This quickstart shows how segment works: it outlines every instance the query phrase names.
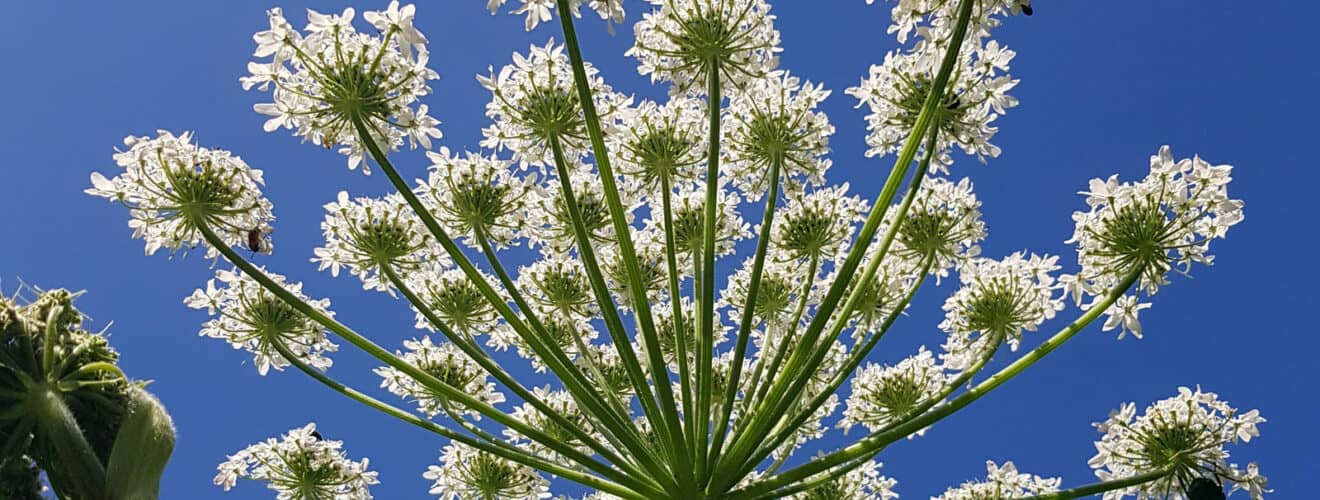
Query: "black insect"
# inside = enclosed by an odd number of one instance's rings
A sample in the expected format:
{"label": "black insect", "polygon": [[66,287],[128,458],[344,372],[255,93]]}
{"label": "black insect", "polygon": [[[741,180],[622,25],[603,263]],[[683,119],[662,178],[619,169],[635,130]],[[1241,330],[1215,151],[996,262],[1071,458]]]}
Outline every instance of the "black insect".
{"label": "black insect", "polygon": [[320,441],[324,440],[322,435],[317,431],[313,430],[310,435],[318,441]]}
{"label": "black insect", "polygon": [[955,111],[962,106],[961,99],[956,97],[953,101],[946,105],[946,109],[950,111]]}
{"label": "black insect", "polygon": [[1023,14],[1027,16],[1032,16],[1034,13],[1033,7],[1029,4],[1024,4],[1021,8]]}
{"label": "black insect", "polygon": [[263,231],[259,228],[255,228],[246,232],[246,242],[248,249],[255,253],[264,251],[265,247],[263,240]]}
{"label": "black insect", "polygon": [[1194,480],[1185,490],[1186,495],[1189,500],[1225,500],[1226,498],[1221,484],[1211,479],[1202,477]]}

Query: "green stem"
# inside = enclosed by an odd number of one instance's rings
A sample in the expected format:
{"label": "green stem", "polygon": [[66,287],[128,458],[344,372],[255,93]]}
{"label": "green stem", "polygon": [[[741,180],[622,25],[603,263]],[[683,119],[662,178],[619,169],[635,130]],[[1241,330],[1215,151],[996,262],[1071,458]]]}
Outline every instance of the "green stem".
{"label": "green stem", "polygon": [[283,357],[298,369],[327,387],[359,403],[402,421],[449,439],[454,440],[510,460],[558,475],[579,483],[613,492],[618,495],[642,499],[647,497],[638,493],[648,491],[646,485],[637,483],[629,476],[607,467],[600,473],[622,483],[633,483],[627,488],[575,470],[553,463],[517,449],[509,449],[465,435],[416,416],[348,386],[309,366],[288,349],[282,342],[277,340],[271,343]]}
{"label": "green stem", "polygon": [[1139,268],[1127,275],[1102,301],[1095,304],[1076,320],[1062,329],[1042,344],[957,398],[922,415],[886,431],[874,433],[853,445],[816,459],[807,464],[738,491],[749,493],[755,493],[775,489],[810,476],[837,465],[865,455],[927,427],[955,413],[1021,373],[1069,340],[1101,315],[1136,282],[1143,270]]}
{"label": "green stem", "polygon": [[1126,478],[1109,481],[1099,482],[1058,492],[1027,497],[1030,500],[1065,500],[1086,497],[1117,490],[1123,489],[1161,479],[1171,474],[1175,468],[1168,467],[1158,470]]}
{"label": "green stem", "polygon": [[54,376],[51,371],[55,361],[55,346],[58,342],[58,320],[63,311],[63,306],[56,305],[51,307],[47,315],[46,322],[45,335],[43,341],[42,371],[48,378]]}
{"label": "green stem", "polygon": [[709,449],[710,404],[713,380],[712,365],[713,357],[714,307],[716,278],[715,271],[716,228],[719,210],[716,205],[718,201],[721,140],[721,112],[722,102],[719,60],[712,60],[709,64],[707,93],[709,112],[709,149],[707,162],[703,246],[701,254],[702,272],[698,319],[700,330],[698,340],[697,363],[698,396],[697,401],[697,442],[695,446],[697,451],[696,470],[705,472]]}
{"label": "green stem", "polygon": [[[691,467],[685,460],[688,444],[684,442],[683,433],[667,368],[659,342],[630,230],[609,157],[579,43],[571,16],[570,1],[557,0],[561,23],[574,76],[575,85],[584,116],[593,151],[617,240],[629,281],[635,316],[648,356],[649,367],[656,386],[666,427],[653,426],[663,442],[667,442],[679,471],[690,473]],[[616,344],[621,353],[632,350],[630,341],[621,346]],[[647,391],[638,393],[640,399],[643,394],[650,395]],[[627,364],[628,358],[622,357]]]}
{"label": "green stem", "polygon": [[578,460],[584,465],[608,467],[564,444],[550,436],[447,384],[413,365],[402,360],[365,337],[306,303],[273,280],[262,271],[244,259],[204,224],[196,224],[198,229],[207,241],[228,260],[268,291],[301,313],[373,357],[410,376],[429,389],[463,404],[524,435],[566,456]]}
{"label": "green stem", "polygon": [[[693,408],[695,394],[692,389],[691,371],[689,365],[688,335],[685,328],[681,302],[680,277],[677,261],[672,210],[672,189],[668,175],[661,176],[662,207],[665,236],[666,260],[674,342],[675,358],[679,368],[680,391],[684,408]],[[690,411],[684,412],[685,424],[689,430],[696,426],[691,420],[694,413]]]}

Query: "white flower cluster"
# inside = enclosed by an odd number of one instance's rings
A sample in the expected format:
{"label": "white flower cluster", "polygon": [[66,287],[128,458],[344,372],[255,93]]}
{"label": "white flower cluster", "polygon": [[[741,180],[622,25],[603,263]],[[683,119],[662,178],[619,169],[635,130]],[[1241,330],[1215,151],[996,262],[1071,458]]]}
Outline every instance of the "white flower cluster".
{"label": "white flower cluster", "polygon": [[[855,229],[864,220],[864,216],[869,210],[869,203],[856,195],[848,196],[849,184],[843,184],[815,189],[804,194],[790,195],[786,203],[776,211],[777,218],[773,227],[773,238],[774,248],[792,259],[807,260],[814,258],[822,262],[843,258],[852,240]],[[754,230],[760,231],[759,225]]]}
{"label": "white flower cluster", "polygon": [[790,189],[803,182],[819,185],[825,182],[824,174],[832,163],[825,155],[829,152],[829,138],[835,130],[826,114],[815,110],[831,93],[821,84],[804,83],[786,71],[775,71],[762,78],[753,80],[733,96],[727,109],[727,148],[732,160],[726,167],[733,182],[751,201],[759,200],[769,187],[768,166],[778,164],[783,172],[781,181]]}
{"label": "white flower cluster", "polygon": [[[274,343],[278,342],[307,365],[323,370],[327,369],[333,364],[327,354],[336,351],[338,346],[329,340],[322,326],[267,290],[253,278],[238,271],[217,270],[214,279],[209,280],[205,290],[197,289],[184,301],[187,306],[196,309],[206,309],[213,318],[204,323],[200,335],[226,341],[235,349],[243,349],[252,354],[258,373],[264,376],[270,368],[281,370],[291,363],[276,350]],[[284,277],[273,273],[265,273],[277,284],[326,317],[333,317],[329,299],[311,300],[301,292],[302,283],[287,284]]]}
{"label": "white flower cluster", "polygon": [[541,197],[535,177],[518,175],[511,170],[509,161],[499,159],[495,156],[469,152],[462,156],[452,153],[443,147],[437,152],[426,152],[432,163],[427,181],[418,188],[420,197],[453,238],[464,240],[472,248],[481,248],[481,238],[487,239],[497,249],[515,245],[521,239],[527,237],[529,198],[535,199]]}
{"label": "white flower cluster", "polygon": [[909,357],[892,366],[868,364],[852,378],[851,393],[839,424],[846,432],[856,425],[862,425],[872,432],[876,432],[904,418],[911,416],[916,409],[937,397],[947,388],[952,379],[937,362],[933,354],[923,347],[917,354]]}
{"label": "white flower cluster", "polygon": [[[1138,288],[1150,296],[1167,283],[1169,270],[1187,275],[1193,263],[1213,264],[1209,246],[1211,240],[1224,237],[1230,228],[1243,220],[1243,201],[1229,198],[1228,189],[1232,169],[1231,165],[1213,165],[1198,157],[1175,160],[1169,147],[1164,145],[1156,155],[1151,156],[1149,174],[1139,182],[1119,183],[1117,174],[1105,180],[1093,179],[1084,194],[1090,210],[1074,212],[1075,231],[1069,242],[1077,245],[1081,273],[1064,280],[1075,301],[1080,305],[1086,296],[1093,299],[1085,308],[1098,302],[1132,273],[1140,273]],[[1149,307],[1130,294],[1109,308],[1105,330],[1122,326],[1120,334],[1130,331],[1142,335],[1136,312]]]}
{"label": "white flower cluster", "polygon": [[423,477],[434,482],[428,493],[436,495],[442,500],[458,500],[494,498],[513,500],[536,500],[549,498],[549,482],[529,466],[519,464],[459,442],[453,442],[445,447],[440,458],[441,464],[429,466]]}
{"label": "white flower cluster", "polygon": [[[557,0],[519,0],[522,5],[509,13],[515,15],[526,15],[525,22],[526,31],[534,30],[540,23],[552,21],[552,10],[556,8]],[[581,5],[585,3],[603,19],[611,23],[619,23],[623,22],[625,14],[622,4],[624,0],[569,0],[570,11],[574,17],[581,18]],[[487,0],[488,8],[493,16],[509,0]]]}
{"label": "white flower cluster", "polygon": [[708,119],[706,104],[702,100],[686,97],[673,97],[663,104],[652,101],[643,101],[634,107],[624,109],[620,115],[620,126],[606,138],[615,167],[648,195],[660,197],[662,184],[673,185],[679,181],[696,179],[703,173],[699,168],[706,160],[708,131],[702,126]]}
{"label": "white flower cluster", "polygon": [[979,243],[987,237],[986,227],[981,217],[981,204],[973,191],[973,186],[969,179],[964,178],[955,183],[942,177],[929,177],[924,180],[917,196],[905,217],[898,234],[895,254],[903,257],[914,267],[920,266],[925,259],[931,259],[929,272],[939,279],[948,276],[950,270],[959,267],[980,254]]}
{"label": "white flower cluster", "polygon": [[939,327],[948,334],[945,362],[950,369],[960,370],[969,368],[998,347],[999,342],[1007,343],[1015,352],[1020,343],[1023,330],[1035,331],[1036,327],[1055,316],[1056,312],[1063,309],[1063,297],[1055,292],[1060,288],[1052,273],[1059,269],[1057,256],[1041,256],[1019,252],[999,260],[981,258],[969,261],[960,272],[961,287],[945,301],[943,308],[947,316]]}
{"label": "white flower cluster", "polygon": [[638,58],[640,75],[651,75],[652,81],[672,81],[672,94],[704,94],[709,71],[714,64],[722,83],[739,87],[766,74],[778,65],[779,33],[774,26],[775,19],[766,0],[647,0],[658,9],[647,13],[634,26],[636,42],[627,54]]}
{"label": "white flower cluster", "polygon": [[[260,186],[264,184],[261,170],[252,169],[240,158],[225,150],[204,148],[194,143],[191,131],[176,135],[160,129],[155,137],[126,136],[123,143],[130,149],[115,153],[114,160],[123,171],[111,180],[99,173],[90,174],[92,186],[85,193],[119,202],[130,210],[129,226],[134,232],[133,237],[144,239],[148,256],[163,248],[174,250],[193,247],[204,242],[199,227],[205,225],[231,246],[249,246],[255,251],[270,252],[272,248],[269,236],[273,219],[271,203],[261,195]],[[219,252],[207,244],[207,258],[215,258]]]}
{"label": "white flower cluster", "polygon": [[[985,163],[987,157],[997,157],[1002,150],[989,142],[999,129],[991,124],[1008,109],[1018,105],[1017,99],[1007,94],[1019,82],[1006,73],[1015,53],[993,40],[971,44],[970,50],[964,50],[942,95],[937,96],[932,125],[939,132],[933,145],[923,143],[925,148],[933,148],[937,160],[932,168],[944,172],[952,162],[951,149],[956,146]],[[898,152],[907,140],[928,98],[939,68],[944,48],[934,44],[923,44],[913,51],[888,53],[882,65],[873,65],[868,76],[856,87],[847,89],[847,93],[859,99],[858,107],[865,106],[871,111],[866,118],[868,125],[868,156],[882,156]]]}
{"label": "white flower cluster", "polygon": [[[923,37],[936,37],[947,34],[956,15],[960,0],[893,0],[892,21],[887,33],[896,34],[900,42],[905,43],[913,32]],[[1032,14],[1031,0],[973,0],[974,4],[969,30],[973,33],[984,33],[1000,24],[998,17],[1020,14]],[[873,4],[876,0],[866,0],[867,5]]]}
{"label": "white flower cluster", "polygon": [[[558,443],[575,449],[580,452],[588,454],[592,453],[591,448],[584,443],[568,429],[556,422],[548,415],[528,403],[524,403],[515,408],[509,415],[516,420],[525,423],[533,428],[552,437]],[[584,414],[568,391],[538,387],[534,387],[533,392],[534,396],[544,402],[559,416],[571,422],[576,429],[590,434],[594,432],[590,419]],[[538,455],[569,465],[573,463],[561,456],[558,452],[511,429],[505,429],[504,434],[509,440],[529,449]]]}
{"label": "white flower cluster", "polygon": [[1100,479],[1107,481],[1163,470],[1171,471],[1169,475],[1143,484],[1106,493],[1105,500],[1115,500],[1131,495],[1146,498],[1160,497],[1182,499],[1187,487],[1197,479],[1210,479],[1216,484],[1231,483],[1233,491],[1246,490],[1253,499],[1259,499],[1271,491],[1254,462],[1244,470],[1227,462],[1229,455],[1226,445],[1247,442],[1259,436],[1258,425],[1265,422],[1257,410],[1239,412],[1215,394],[1180,386],[1177,395],[1152,404],[1138,417],[1135,403],[1128,403],[1111,412],[1108,420],[1094,424],[1103,435],[1095,444],[1098,453],[1089,461]]}
{"label": "white flower cluster", "polygon": [[793,495],[790,500],[890,500],[900,497],[893,489],[898,484],[895,479],[880,475],[879,470],[882,466],[880,462],[872,460],[864,463],[841,476],[832,480],[821,484],[805,492]]}
{"label": "white flower cluster", "polygon": [[[504,395],[497,391],[494,383],[490,382],[486,371],[451,342],[433,343],[428,335],[419,340],[406,340],[402,343],[407,351],[399,354],[402,360],[441,381],[478,400],[492,405],[505,401]],[[445,397],[426,387],[412,377],[393,367],[386,366],[375,369],[375,373],[382,378],[381,387],[398,396],[415,401],[419,411],[433,417],[447,410],[465,414],[476,420],[480,420],[480,414],[474,410],[448,405],[457,405]]]}
{"label": "white flower cluster", "polygon": [[292,429],[279,439],[271,438],[241,450],[219,465],[214,483],[228,491],[236,486],[238,479],[265,482],[268,489],[275,491],[279,500],[303,500],[333,498],[339,500],[371,500],[369,486],[378,484],[377,473],[368,469],[368,458],[355,463],[342,449],[342,441],[324,440],[316,430],[315,424],[309,424],[301,428]]}
{"label": "white flower cluster", "polygon": [[951,488],[941,495],[931,500],[978,500],[1018,498],[1057,492],[1062,481],[1058,478],[1047,478],[1025,473],[1019,473],[1014,463],[1009,461],[1000,466],[991,461],[987,461],[987,478],[983,481],[969,481],[955,488]]}
{"label": "white flower cluster", "polygon": [[[511,150],[515,161],[525,168],[530,166],[542,169],[555,164],[553,142],[558,142],[566,159],[575,160],[586,155],[590,147],[584,112],[574,82],[573,70],[563,45],[557,45],[552,38],[544,47],[532,45],[528,54],[513,53],[513,64],[504,66],[497,74],[491,67],[489,76],[477,76],[481,85],[492,92],[493,98],[486,107],[486,115],[494,122],[483,131],[482,147],[498,151]],[[586,64],[585,69],[598,115],[603,119],[602,126],[609,127],[618,111],[631,105],[631,98],[614,92],[604,81],[593,66]]]}
{"label": "white flower cluster", "polygon": [[382,268],[387,267],[400,274],[419,270],[430,262],[444,263],[449,260],[434,244],[426,230],[401,195],[395,194],[377,198],[362,197],[351,200],[347,192],[339,191],[336,201],[325,205],[326,216],[321,225],[327,245],[315,249],[312,261],[318,263],[320,271],[329,269],[332,275],[338,277],[341,268],[345,267],[363,282],[364,289],[391,291],[393,287]]}
{"label": "white flower cluster", "polygon": [[347,8],[339,14],[324,14],[308,9],[308,24],[302,32],[293,28],[278,7],[268,11],[270,28],[254,35],[257,46],[254,56],[265,61],[248,63],[249,76],[240,79],[244,89],[270,90],[273,102],[254,105],[257,112],[270,117],[263,127],[268,132],[281,128],[292,129],[296,135],[328,149],[338,145],[340,153],[347,155],[350,170],[362,164],[365,174],[370,170],[363,162],[367,149],[361,140],[359,124],[379,149],[396,150],[408,138],[413,147],[431,148],[431,138],[440,138],[439,122],[428,115],[428,106],[418,103],[419,98],[430,93],[429,81],[439,77],[428,67],[427,39],[413,25],[415,6],[401,6],[394,0],[385,11],[363,13],[363,18],[379,32],[375,35],[358,32],[353,25],[355,9]]}

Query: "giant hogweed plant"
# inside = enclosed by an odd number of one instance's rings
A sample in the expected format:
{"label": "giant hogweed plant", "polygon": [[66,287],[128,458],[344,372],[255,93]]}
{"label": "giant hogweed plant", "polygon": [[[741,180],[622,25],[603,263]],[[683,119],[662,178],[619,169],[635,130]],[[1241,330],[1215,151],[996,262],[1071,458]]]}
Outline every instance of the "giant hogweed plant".
{"label": "giant hogweed plant", "polygon": [[[324,242],[311,259],[333,275],[345,272],[410,306],[420,333],[412,339],[371,337],[336,319],[328,303],[248,258],[271,250],[272,213],[259,171],[226,150],[201,147],[188,132],[127,137],[115,178],[93,173],[90,194],[120,202],[148,253],[197,247],[231,264],[185,302],[212,315],[200,332],[250,352],[260,373],[293,367],[342,395],[447,440],[438,462],[423,474],[440,498],[547,498],[553,477],[595,489],[590,498],[893,498],[896,481],[879,474],[878,454],[895,441],[913,438],[1012,379],[1103,317],[1101,330],[1142,335],[1138,314],[1157,290],[1212,259],[1208,245],[1243,219],[1243,203],[1228,196],[1231,168],[1159,149],[1144,180],[1095,179],[1084,192],[1086,207],[1073,214],[1078,263],[1067,275],[1057,257],[1024,252],[995,258],[979,255],[986,230],[971,182],[953,175],[955,153],[987,162],[998,156],[995,120],[1017,104],[1008,67],[1015,54],[990,36],[1012,17],[1033,12],[1027,0],[897,0],[889,30],[901,44],[847,93],[868,109],[868,157],[893,164],[877,197],[865,200],[826,180],[832,123],[817,107],[831,92],[778,66],[780,39],[767,0],[654,0],[635,26],[637,68],[671,91],[663,103],[616,92],[584,58],[574,21],[587,8],[613,24],[625,19],[619,0],[521,0],[528,30],[557,19],[560,32],[477,80],[492,93],[480,152],[457,153],[433,144],[441,135],[423,100],[430,93],[427,38],[414,27],[412,5],[363,13],[371,28],[360,31],[352,8],[335,15],[309,11],[302,31],[273,8],[242,86],[268,98],[254,107],[270,132],[285,128],[304,141],[345,154],[349,169],[379,170],[398,192],[378,198],[340,196],[325,206]],[[1258,412],[1239,412],[1211,393],[1184,388],[1140,413],[1128,403],[1097,425],[1096,483],[1062,490],[1061,481],[1018,472],[1012,463],[988,463],[988,478],[948,489],[940,498],[1217,497],[1228,487],[1259,498],[1268,491],[1256,466],[1230,464],[1227,447],[1257,437]],[[308,426],[240,451],[220,466],[215,482],[228,490],[240,480],[263,481],[282,498],[368,498],[377,473]],[[956,276],[956,288],[944,303],[943,341],[890,366],[867,361],[924,284]],[[407,404],[335,380],[330,355],[344,343],[379,360],[381,387]],[[425,149],[432,166],[413,184],[396,163],[403,146]],[[809,443],[838,429],[862,428],[834,452]],[[528,361],[530,377],[508,371],[505,350]],[[983,373],[994,356],[1013,360],[995,373]],[[1051,336],[1033,332],[1061,323]]]}

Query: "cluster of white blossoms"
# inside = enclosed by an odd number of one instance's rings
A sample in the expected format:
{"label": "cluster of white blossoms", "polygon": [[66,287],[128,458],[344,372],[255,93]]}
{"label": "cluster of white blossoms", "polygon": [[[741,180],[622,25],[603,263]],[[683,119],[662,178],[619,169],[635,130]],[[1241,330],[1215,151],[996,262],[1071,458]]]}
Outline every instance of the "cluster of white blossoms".
{"label": "cluster of white blossoms", "polygon": [[957,487],[948,489],[946,492],[931,500],[984,500],[1018,498],[1057,492],[1062,481],[1058,478],[1047,478],[1025,473],[1019,473],[1014,463],[1009,461],[1000,466],[991,461],[986,461],[987,477],[984,481],[968,481]]}
{"label": "cluster of white blossoms", "polygon": [[[531,166],[542,169],[556,164],[555,147],[568,161],[584,157],[590,149],[587,125],[582,104],[574,84],[573,69],[563,46],[550,39],[545,46],[531,46],[527,54],[513,53],[513,64],[503,66],[497,74],[492,67],[488,76],[477,76],[478,81],[494,95],[486,108],[486,115],[493,123],[483,131],[481,146],[496,151],[510,150],[514,159],[524,168]],[[631,98],[614,92],[598,74],[597,69],[587,63],[584,68],[589,80],[595,108],[604,121],[601,126],[609,126],[618,111],[631,105]]]}
{"label": "cluster of white blossoms", "polygon": [[[273,218],[271,203],[261,195],[260,186],[264,184],[262,171],[250,167],[240,158],[225,150],[204,148],[194,143],[191,131],[177,135],[160,129],[155,137],[126,136],[123,143],[130,149],[115,153],[114,160],[124,171],[110,180],[98,172],[91,175],[92,186],[84,192],[117,202],[128,208],[133,237],[144,239],[148,256],[163,248],[171,250],[194,247],[204,242],[199,226],[206,226],[229,245],[252,246],[254,251],[271,252],[272,246],[269,235]],[[207,244],[207,258],[215,258],[219,253]]]}
{"label": "cluster of white blossoms", "polygon": [[638,59],[640,75],[650,75],[654,82],[672,82],[671,94],[705,94],[707,74],[713,66],[719,72],[721,84],[741,87],[750,81],[761,77],[777,66],[780,40],[769,5],[765,0],[648,0],[657,9],[644,15],[634,26],[636,43],[627,53]]}
{"label": "cluster of white blossoms", "polygon": [[762,198],[772,180],[767,172],[773,162],[782,170],[780,182],[786,184],[788,192],[797,190],[802,182],[819,185],[825,182],[824,174],[832,163],[825,155],[829,152],[829,138],[835,130],[826,114],[815,110],[831,93],[821,84],[804,83],[786,71],[774,71],[764,77],[750,81],[734,95],[726,112],[728,125],[726,142],[731,162],[726,167],[733,182],[752,202]]}
{"label": "cluster of white blossoms", "polygon": [[1230,462],[1226,445],[1247,442],[1260,435],[1257,426],[1267,421],[1255,410],[1240,412],[1212,393],[1180,386],[1176,396],[1153,403],[1138,417],[1135,403],[1127,403],[1111,413],[1108,420],[1094,424],[1103,435],[1095,444],[1098,453],[1089,462],[1103,481],[1164,470],[1171,473],[1156,480],[1106,493],[1105,500],[1115,500],[1131,495],[1141,498],[1183,498],[1198,480],[1210,480],[1222,493],[1221,483],[1231,483],[1231,491],[1244,490],[1254,499],[1259,499],[1271,491],[1255,463],[1250,463],[1245,470]]}
{"label": "cluster of white blossoms", "polygon": [[[1138,289],[1149,296],[1168,283],[1169,271],[1188,274],[1193,263],[1213,264],[1213,256],[1209,254],[1209,241],[1225,237],[1229,228],[1244,220],[1243,201],[1229,198],[1228,189],[1232,169],[1231,165],[1213,165],[1198,157],[1175,160],[1169,146],[1163,146],[1156,155],[1151,156],[1149,173],[1142,181],[1119,183],[1117,174],[1104,180],[1093,179],[1084,194],[1090,210],[1074,212],[1075,231],[1069,242],[1077,245],[1081,272],[1064,280],[1070,293],[1079,305],[1089,296],[1095,304],[1132,273],[1139,273]],[[1136,314],[1150,305],[1140,303],[1134,293],[1110,307],[1104,330],[1122,327],[1120,334],[1131,331],[1139,337],[1142,333]]]}
{"label": "cluster of white blossoms", "polygon": [[[406,340],[402,343],[407,350],[399,356],[402,360],[454,388],[487,404],[496,404],[505,401],[505,397],[489,379],[487,372],[453,343],[447,342],[433,343],[429,336],[424,336],[419,340]],[[432,417],[444,412],[462,413],[476,420],[480,420],[480,413],[470,409],[464,408],[423,385],[412,377],[393,367],[386,366],[375,369],[375,373],[383,379],[381,385],[395,395],[415,401],[418,411]]]}
{"label": "cluster of white blossoms", "polygon": [[361,165],[366,174],[370,169],[362,162],[368,152],[359,135],[364,130],[379,148],[396,150],[407,138],[413,147],[431,148],[431,138],[440,138],[439,122],[428,115],[428,105],[418,103],[419,98],[430,93],[429,81],[439,77],[428,66],[427,39],[413,25],[415,6],[400,7],[396,0],[385,11],[367,12],[362,17],[379,32],[375,35],[358,32],[352,23],[356,12],[350,7],[338,14],[324,14],[308,9],[308,23],[302,33],[292,27],[278,7],[268,11],[270,28],[254,35],[257,46],[254,57],[270,60],[248,63],[249,76],[240,79],[244,89],[270,90],[273,102],[254,105],[255,111],[270,117],[263,127],[267,132],[282,128],[294,130],[295,135],[329,149],[339,145],[339,152],[347,156],[350,170]]}
{"label": "cluster of white blossoms", "polygon": [[[217,270],[214,279],[209,280],[205,290],[197,289],[184,301],[187,306],[196,309],[206,309],[213,318],[204,323],[200,335],[226,341],[235,349],[243,349],[252,354],[258,373],[264,376],[271,367],[279,371],[290,365],[289,360],[276,349],[276,343],[284,347],[301,362],[324,371],[332,365],[332,360],[326,355],[339,347],[330,341],[321,325],[269,291],[250,276],[239,271]],[[321,314],[329,317],[333,316],[328,299],[310,299],[301,293],[302,283],[287,284],[284,277],[273,273],[264,273],[275,283]]]}
{"label": "cluster of white blossoms", "polygon": [[275,491],[277,500],[303,500],[332,498],[342,500],[371,500],[369,486],[378,484],[377,473],[368,469],[368,458],[355,462],[342,450],[343,441],[325,440],[316,430],[315,423],[293,429],[277,439],[271,438],[241,450],[219,465],[214,483],[228,491],[236,486],[239,479],[265,482],[268,489]]}
{"label": "cluster of white blossoms", "polygon": [[[518,0],[522,5],[509,12],[515,15],[526,15],[525,22],[526,30],[530,31],[536,28],[541,22],[548,22],[552,20],[552,12],[557,6],[557,0]],[[623,7],[623,0],[568,0],[569,7],[574,17],[581,18],[581,5],[585,3],[603,19],[611,23],[619,23],[623,22],[625,14]],[[488,8],[493,16],[509,0],[487,0]]]}
{"label": "cluster of white blossoms", "polygon": [[[1022,251],[997,260],[980,256],[987,230],[971,180],[948,176],[957,150],[982,162],[998,156],[996,121],[1017,104],[1008,67],[1016,55],[990,36],[1005,16],[1032,13],[1029,0],[894,0],[892,32],[902,44],[847,92],[867,108],[867,157],[895,154],[907,161],[871,202],[826,179],[834,125],[821,108],[832,91],[779,67],[780,39],[768,0],[650,0],[631,48],[641,74],[670,85],[668,99],[639,100],[617,91],[571,47],[549,40],[476,78],[491,94],[479,150],[458,152],[431,143],[441,135],[422,98],[430,94],[427,40],[413,25],[415,7],[397,3],[362,16],[375,34],[355,29],[353,8],[334,15],[311,11],[301,32],[273,8],[242,87],[270,92],[270,101],[256,105],[268,132],[290,128],[296,136],[347,155],[350,170],[374,162],[402,192],[379,197],[340,195],[325,207],[324,243],[311,260],[336,277],[345,269],[367,288],[406,298],[421,333],[393,354],[338,326],[333,329],[380,361],[380,387],[435,424],[463,434],[424,475],[441,499],[547,499],[552,478],[614,482],[588,498],[680,496],[697,488],[709,497],[789,494],[795,499],[890,499],[898,496],[873,455],[909,428],[913,437],[984,392],[962,390],[1004,345],[1017,352],[1025,335],[1054,319],[1072,298],[1090,322],[1106,307],[1104,327],[1141,335],[1139,292],[1149,295],[1195,263],[1212,263],[1208,243],[1242,220],[1242,202],[1228,197],[1231,168],[1159,151],[1141,182],[1095,179],[1084,193],[1089,209],[1073,214],[1079,270],[1061,276],[1057,257]],[[207,245],[208,257],[223,254],[248,270],[233,246],[269,254],[272,213],[261,193],[262,175],[231,154],[164,131],[156,137],[129,137],[115,159],[123,172],[112,180],[95,173],[87,193],[121,202],[149,253]],[[1105,422],[1093,466],[1105,481],[1167,471],[1168,475],[1108,495],[1177,496],[1226,481],[1258,498],[1268,490],[1255,465],[1229,465],[1225,445],[1256,436],[1257,412],[1239,414],[1211,394],[1185,390],[1137,417],[1130,403]],[[281,276],[221,271],[185,303],[211,313],[201,333],[250,352],[261,375],[296,364],[329,369],[329,300],[312,300]],[[216,482],[229,490],[240,477],[265,481],[284,498],[365,498],[375,475],[307,427],[246,449],[221,466]],[[924,347],[894,364],[875,364],[868,356],[930,277],[936,287],[956,274],[959,286],[943,304],[943,350]],[[1057,492],[1061,483],[988,462],[988,479],[949,489],[939,499],[995,499]],[[526,16],[526,29],[590,8],[611,24],[623,20],[622,0],[487,0],[487,8]],[[798,464],[792,455],[828,433],[855,427],[871,434],[858,445]],[[430,169],[411,189],[389,157],[406,144],[425,150]],[[726,430],[706,450],[687,449],[709,468],[680,471],[679,449]],[[422,372],[457,390],[445,395],[407,374]],[[535,372],[512,381],[505,364],[525,359]],[[852,378],[845,402],[836,391]]]}
{"label": "cluster of white blossoms", "polygon": [[438,495],[440,500],[492,499],[523,500],[537,500],[549,498],[549,481],[532,468],[458,442],[453,442],[445,447],[440,458],[440,465],[431,465],[423,475],[425,479],[434,481],[429,491],[430,495]]}
{"label": "cluster of white blossoms", "polygon": [[347,192],[341,191],[334,202],[325,205],[326,216],[321,225],[327,245],[315,249],[312,261],[318,263],[320,270],[329,269],[332,275],[338,277],[341,267],[347,267],[352,274],[362,280],[364,288],[385,291],[393,289],[384,267],[395,273],[415,272],[434,261],[445,262],[447,257],[437,252],[434,243],[404,199],[397,194],[376,198],[365,197],[350,199]]}
{"label": "cluster of white blossoms", "polygon": [[922,406],[935,400],[953,379],[936,360],[934,355],[923,347],[917,354],[907,358],[892,366],[869,364],[858,372],[852,379],[851,393],[839,424],[846,432],[855,425],[862,425],[873,433],[893,423],[911,415]]}
{"label": "cluster of white blossoms", "polygon": [[1017,350],[1024,330],[1032,331],[1064,308],[1062,295],[1056,292],[1060,287],[1052,273],[1059,269],[1057,256],[1043,256],[1018,252],[999,260],[980,258],[969,261],[959,272],[962,286],[947,299],[943,307],[947,317],[939,326],[948,336],[944,361],[948,368],[958,370],[970,368],[998,347],[999,343],[1007,343],[1013,351]]}
{"label": "cluster of white blossoms", "polygon": [[890,500],[900,497],[893,489],[897,484],[896,480],[879,474],[882,463],[870,460],[838,477],[814,487],[807,491],[790,496],[791,500]]}

